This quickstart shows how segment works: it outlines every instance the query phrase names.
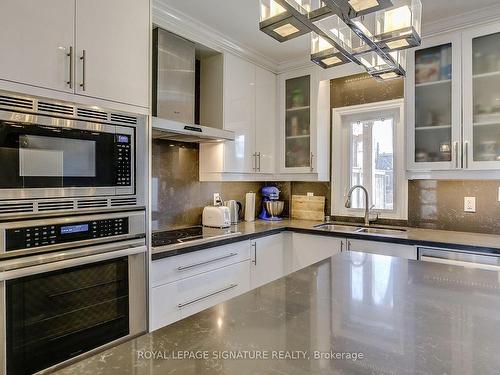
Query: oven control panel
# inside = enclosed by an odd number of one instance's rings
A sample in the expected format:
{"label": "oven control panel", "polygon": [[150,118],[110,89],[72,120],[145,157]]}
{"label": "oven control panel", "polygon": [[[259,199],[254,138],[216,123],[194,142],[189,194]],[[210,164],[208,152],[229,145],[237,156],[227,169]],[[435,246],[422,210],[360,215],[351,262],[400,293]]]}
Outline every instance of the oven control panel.
{"label": "oven control panel", "polygon": [[129,217],[120,217],[114,218],[60,224],[33,226],[10,229],[5,230],[6,247],[6,251],[11,251],[23,249],[27,249],[78,241],[89,240],[100,238],[129,234]]}
{"label": "oven control panel", "polygon": [[129,186],[132,184],[131,175],[131,145],[130,136],[128,135],[116,134],[116,149],[117,173],[117,177],[116,186]]}

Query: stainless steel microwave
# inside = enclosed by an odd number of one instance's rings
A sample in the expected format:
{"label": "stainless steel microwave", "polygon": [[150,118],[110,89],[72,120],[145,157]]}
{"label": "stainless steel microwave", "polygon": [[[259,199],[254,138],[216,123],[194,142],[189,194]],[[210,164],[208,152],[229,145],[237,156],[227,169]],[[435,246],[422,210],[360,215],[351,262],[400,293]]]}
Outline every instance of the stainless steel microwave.
{"label": "stainless steel microwave", "polygon": [[40,98],[21,96],[0,91],[0,215],[27,213],[48,213],[59,209],[66,211],[94,208],[106,208],[141,205],[144,195],[144,168],[137,167],[145,162],[146,116],[112,112],[93,107],[86,107]]}

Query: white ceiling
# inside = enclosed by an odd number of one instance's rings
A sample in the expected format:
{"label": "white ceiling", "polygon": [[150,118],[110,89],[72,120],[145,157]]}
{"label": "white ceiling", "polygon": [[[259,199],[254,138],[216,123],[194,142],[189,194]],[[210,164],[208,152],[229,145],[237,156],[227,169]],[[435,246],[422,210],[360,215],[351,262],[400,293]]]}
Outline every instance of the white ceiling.
{"label": "white ceiling", "polygon": [[[310,36],[306,35],[281,44],[258,30],[259,13],[258,0],[159,0],[163,3],[205,24],[227,36],[237,43],[256,51],[277,63],[281,63],[302,58],[307,54],[310,48]],[[425,33],[425,24],[434,23],[442,19],[456,16],[489,6],[498,5],[498,0],[421,0],[423,7],[423,20]]]}

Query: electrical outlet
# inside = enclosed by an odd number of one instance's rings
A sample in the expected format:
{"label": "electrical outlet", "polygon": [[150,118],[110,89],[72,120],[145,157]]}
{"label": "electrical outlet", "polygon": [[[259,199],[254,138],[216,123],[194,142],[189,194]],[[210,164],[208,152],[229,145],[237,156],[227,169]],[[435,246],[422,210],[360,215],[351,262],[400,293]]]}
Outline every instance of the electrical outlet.
{"label": "electrical outlet", "polygon": [[218,206],[222,205],[222,199],[220,193],[214,193],[213,196],[213,204],[214,206]]}
{"label": "electrical outlet", "polygon": [[464,200],[464,212],[476,212],[476,197],[465,197]]}

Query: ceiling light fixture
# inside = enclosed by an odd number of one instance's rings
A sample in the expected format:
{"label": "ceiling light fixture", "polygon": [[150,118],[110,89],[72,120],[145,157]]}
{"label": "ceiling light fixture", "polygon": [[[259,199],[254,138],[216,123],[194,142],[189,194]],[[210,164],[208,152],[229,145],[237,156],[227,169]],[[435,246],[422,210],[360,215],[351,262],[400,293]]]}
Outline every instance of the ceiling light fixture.
{"label": "ceiling light fixture", "polygon": [[364,66],[370,75],[381,80],[396,78],[405,76],[405,54],[403,50],[421,45],[421,20],[422,6],[420,0],[260,0],[260,29],[281,43],[312,31],[311,44],[311,60],[324,68],[328,68],[351,62]]}
{"label": "ceiling light fixture", "polygon": [[324,68],[328,68],[350,62],[351,61],[330,43],[322,37],[317,34],[313,32],[311,35],[311,61]]}
{"label": "ceiling light fixture", "polygon": [[[306,34],[310,31],[307,26],[300,22],[297,18],[292,16],[290,12],[283,6],[281,0],[260,0],[260,22],[259,29],[280,42],[284,42],[302,35]],[[299,10],[304,14],[308,14],[307,10],[296,4]]]}
{"label": "ceiling light fixture", "polygon": [[380,5],[378,1],[376,0],[348,0],[349,5],[357,12],[359,12],[370,9],[376,7]]}

